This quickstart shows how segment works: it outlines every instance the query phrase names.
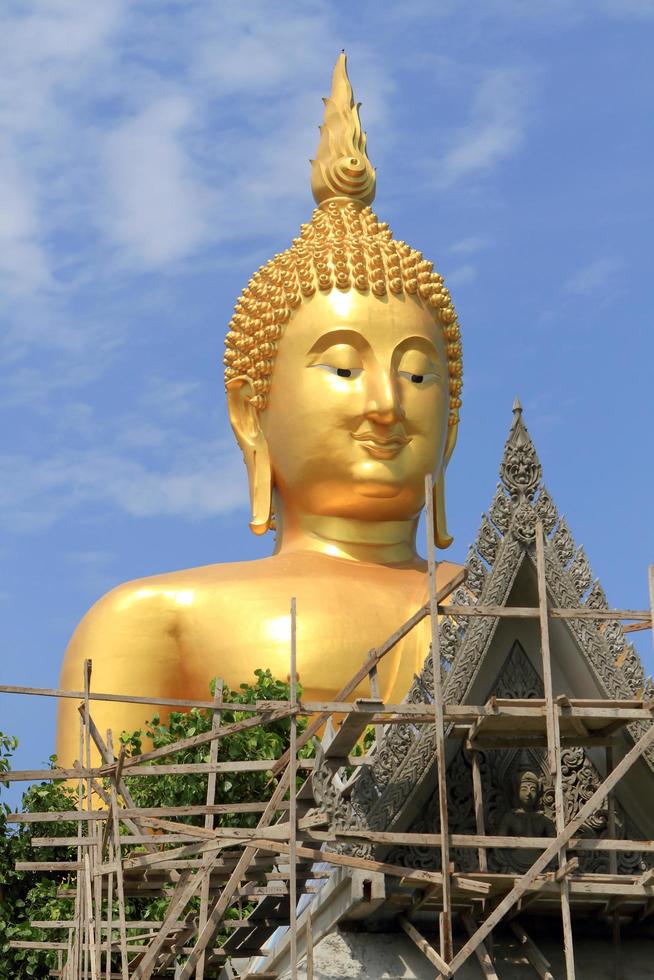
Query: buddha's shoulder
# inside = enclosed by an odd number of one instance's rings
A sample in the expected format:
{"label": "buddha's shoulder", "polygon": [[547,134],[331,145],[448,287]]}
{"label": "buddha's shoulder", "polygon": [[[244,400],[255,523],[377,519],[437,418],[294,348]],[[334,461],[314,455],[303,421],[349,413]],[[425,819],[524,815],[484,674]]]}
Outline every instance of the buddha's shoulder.
{"label": "buddha's shoulder", "polygon": [[127,581],[116,586],[100,598],[86,614],[85,621],[97,622],[109,618],[138,619],[140,623],[146,622],[151,615],[159,625],[165,625],[209,596],[216,602],[229,604],[242,595],[248,594],[283,571],[272,557],[250,561],[231,563],[220,563],[177,570]]}
{"label": "buddha's shoulder", "polygon": [[[118,617],[125,623],[138,624],[139,630],[152,626],[168,631],[195,611],[206,610],[208,602],[216,613],[222,608],[231,613],[235,608],[244,609],[254,602],[260,608],[264,594],[275,607],[313,579],[328,588],[330,583],[339,591],[360,577],[364,585],[373,567],[347,561],[337,561],[310,554],[277,556],[243,562],[214,564],[189,568],[128,581],[119,585],[104,595],[89,611],[83,622],[101,625]],[[409,572],[387,568],[383,574],[383,585],[391,591],[402,584],[427,592],[426,569],[414,569]],[[437,582],[439,589],[457,575],[463,566],[450,562],[441,562],[438,567]],[[404,577],[408,574],[413,581],[413,585]],[[374,571],[379,574],[379,565]]]}

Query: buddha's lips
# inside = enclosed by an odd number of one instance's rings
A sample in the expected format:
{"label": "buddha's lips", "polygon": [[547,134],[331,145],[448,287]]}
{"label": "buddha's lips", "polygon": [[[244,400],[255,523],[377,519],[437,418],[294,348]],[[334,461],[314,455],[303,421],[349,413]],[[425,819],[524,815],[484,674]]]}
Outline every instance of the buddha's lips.
{"label": "buddha's lips", "polygon": [[398,455],[403,448],[411,441],[411,438],[405,435],[397,433],[389,436],[380,436],[369,431],[353,434],[353,438],[362,444],[365,449],[373,456],[380,459],[391,459]]}

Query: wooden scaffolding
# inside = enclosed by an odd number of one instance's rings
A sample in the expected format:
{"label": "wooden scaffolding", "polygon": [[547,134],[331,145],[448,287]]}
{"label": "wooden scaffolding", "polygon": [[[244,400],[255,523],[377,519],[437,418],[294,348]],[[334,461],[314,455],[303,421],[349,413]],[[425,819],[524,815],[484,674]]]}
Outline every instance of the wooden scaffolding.
{"label": "wooden scaffolding", "polygon": [[[619,944],[621,915],[644,918],[654,912],[654,869],[635,874],[618,873],[617,855],[625,850],[654,855],[654,841],[618,838],[613,793],[618,782],[654,743],[654,702],[647,700],[581,700],[553,694],[548,623],[553,619],[631,620],[633,629],[651,628],[653,611],[550,608],[546,591],[543,529],[539,524],[534,542],[539,604],[533,607],[459,606],[445,601],[464,580],[465,572],[437,592],[432,513],[428,507],[429,600],[381,646],[368,652],[361,667],[331,702],[299,701],[296,686],[296,603],[291,600],[290,700],[249,704],[224,702],[220,683],[212,702],[126,697],[91,690],[91,663],[87,662],[81,691],[2,686],[0,692],[80,700],[80,760],[72,768],[12,772],[3,780],[79,780],[79,809],[57,813],[14,813],[8,819],[17,823],[75,822],[75,836],[32,838],[35,846],[77,850],[75,861],[19,862],[17,870],[70,872],[74,884],[61,892],[75,901],[72,919],[32,923],[65,938],[42,943],[14,942],[15,947],[57,949],[59,966],[50,974],[69,980],[230,977],[313,977],[313,945],[326,930],[315,926],[329,885],[337,875],[363,874],[365,880],[393,881],[392,901],[380,904],[432,964],[436,977],[452,977],[474,953],[482,977],[497,977],[490,938],[499,923],[509,923],[536,975],[552,978],[548,962],[519,921],[520,912],[557,909],[562,919],[567,980],[574,978],[573,913],[601,908],[613,917],[615,944]],[[342,828],[313,799],[316,774],[323,786],[346,768],[368,765],[375,746],[365,755],[352,754],[370,724],[379,740],[386,726],[408,723],[433,727],[441,832],[417,834]],[[440,616],[532,618],[539,623],[544,699],[491,699],[484,705],[442,703],[438,621]],[[555,793],[555,837],[492,836],[486,833],[478,752],[526,746],[544,747]],[[93,702],[127,700],[158,707],[212,710],[212,730],[131,757],[115,750],[110,732],[100,734],[93,720]],[[380,662],[417,624],[430,616],[434,702],[387,704],[379,699],[377,672]],[[561,767],[561,749],[571,745],[602,748],[606,754],[606,777],[572,819],[565,820]],[[446,740],[462,738],[471,754],[476,834],[450,834],[448,826]],[[280,760],[218,762],[219,741],[229,735],[281,719],[290,718],[290,749]],[[206,773],[206,803],[198,807],[136,807],[125,780]],[[215,805],[216,779],[235,770],[272,771],[269,800]],[[358,855],[354,844],[433,848],[440,854],[440,871],[420,871]],[[487,855],[492,848],[518,848],[538,855],[525,873],[499,874],[488,871]],[[125,915],[125,898],[145,895],[169,900],[161,921],[131,920]],[[577,855],[585,851],[609,852],[610,874],[581,873]],[[619,760],[615,752],[617,734],[632,722],[641,722],[643,732]],[[600,838],[579,831],[603,803],[608,811],[608,833]],[[203,744],[211,747],[207,764],[159,761]],[[260,814],[257,827],[214,826],[217,815]],[[451,849],[472,849],[478,854],[478,871],[456,870]],[[299,750],[312,738],[318,745],[316,759],[299,758]],[[438,944],[425,937],[425,914],[433,915]],[[233,724],[220,722],[225,711],[249,715]],[[366,681],[370,697],[350,700]],[[654,606],[654,566],[649,571],[651,601]],[[301,735],[296,728],[300,716],[310,719]],[[92,765],[92,747],[101,755],[101,765]],[[254,910],[242,915],[242,902],[254,904]],[[190,816],[201,818],[201,826],[183,821]]]}

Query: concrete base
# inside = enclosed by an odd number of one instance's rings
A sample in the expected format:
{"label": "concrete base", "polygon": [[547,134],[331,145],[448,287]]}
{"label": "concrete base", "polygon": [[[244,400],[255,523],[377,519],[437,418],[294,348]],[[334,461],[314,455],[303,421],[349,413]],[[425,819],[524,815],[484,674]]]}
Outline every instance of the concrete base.
{"label": "concrete base", "polygon": [[[323,939],[314,949],[314,980],[417,980],[434,980],[435,969],[407,936],[395,933],[342,932],[338,930]],[[575,939],[576,980],[616,980],[613,948],[609,939]],[[651,980],[654,975],[654,941],[643,940],[624,941],[622,980]],[[523,959],[518,946],[508,941],[495,946],[495,965],[500,980],[535,980],[537,973]],[[563,952],[553,941],[538,942],[540,950],[550,962],[553,976],[558,979],[565,976]],[[456,980],[479,980],[484,976],[474,955],[456,975]],[[298,980],[307,980],[303,962],[298,972]]]}

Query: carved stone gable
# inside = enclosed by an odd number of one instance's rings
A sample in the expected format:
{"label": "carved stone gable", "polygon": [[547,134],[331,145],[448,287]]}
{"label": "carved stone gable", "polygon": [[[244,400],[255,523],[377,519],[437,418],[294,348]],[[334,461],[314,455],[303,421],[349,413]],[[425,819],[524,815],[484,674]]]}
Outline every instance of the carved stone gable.
{"label": "carved stone gable", "polygon": [[[525,423],[518,401],[513,405],[513,416],[500,467],[500,483],[466,559],[468,582],[452,596],[456,605],[477,604],[505,605],[524,563],[534,564],[535,523],[540,519],[546,535],[545,557],[547,589],[553,606],[608,609],[607,597],[594,577],[585,551],[576,545],[570,530],[544,484],[541,464]],[[435,763],[432,732],[424,726],[418,728],[408,725],[390,726],[372,765],[365,768],[351,790],[352,819],[375,830],[405,825],[403,813],[421,809],[433,792]],[[646,683],[641,662],[617,621],[572,620],[566,625],[573,640],[574,655],[584,659],[600,696],[617,699],[641,696]],[[439,627],[444,697],[449,703],[469,703],[473,686],[496,636],[499,620],[483,617],[455,619],[446,616]],[[536,696],[517,693],[530,688],[528,658],[515,647],[507,651],[507,658],[497,680],[502,696]],[[433,695],[431,656],[426,649],[425,665],[406,696],[409,701],[428,701]],[[572,772],[582,773],[587,762],[566,753],[566,762]],[[641,728],[635,723],[629,730],[637,739]],[[462,813],[467,810],[459,796],[456,803]],[[654,752],[646,758],[654,769]]]}
{"label": "carved stone gable", "polygon": [[[514,790],[522,774],[536,775],[539,785],[539,800],[529,826],[514,826],[513,833],[528,836],[554,836],[554,788],[548,772],[544,749],[518,748],[510,751],[487,751],[479,753],[484,807],[484,825],[487,833],[500,836],[511,835],[512,817],[517,805]],[[449,832],[459,834],[477,833],[472,786],[472,766],[469,752],[460,747],[447,769]],[[488,694],[503,698],[542,698],[544,693],[542,681],[519,642],[515,642]],[[602,777],[582,748],[568,748],[562,752],[562,767],[567,821],[573,818],[600,783]],[[531,866],[536,855],[532,850],[495,848],[487,853],[489,871],[523,873]],[[439,854],[434,848],[395,847],[386,858],[389,862],[425,870],[439,868]],[[439,831],[438,792],[434,791],[408,830],[418,833],[434,833]],[[578,852],[581,870],[604,873],[609,871],[608,852]],[[479,869],[477,850],[457,848],[452,850],[452,858],[457,868],[470,871]],[[617,868],[622,873],[635,873],[648,867],[644,856],[638,853],[620,853]],[[616,802],[618,836],[632,838],[644,837]],[[600,809],[581,831],[600,838],[607,829],[607,812]]]}

